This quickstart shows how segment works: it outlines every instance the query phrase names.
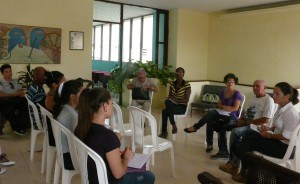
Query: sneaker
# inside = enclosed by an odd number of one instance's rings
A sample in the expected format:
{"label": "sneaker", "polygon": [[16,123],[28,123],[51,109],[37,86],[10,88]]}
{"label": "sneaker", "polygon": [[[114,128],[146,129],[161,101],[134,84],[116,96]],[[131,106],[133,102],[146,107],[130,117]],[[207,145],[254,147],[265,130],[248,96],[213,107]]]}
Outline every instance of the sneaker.
{"label": "sneaker", "polygon": [[208,153],[212,151],[213,150],[213,146],[211,145],[207,145],[206,152]]}
{"label": "sneaker", "polygon": [[241,173],[240,171],[238,174],[234,175],[232,175],[232,179],[237,182],[241,183],[245,183],[246,181],[246,179]]}
{"label": "sneaker", "polygon": [[6,154],[4,153],[3,152],[0,156],[0,167],[7,167],[15,165],[15,162],[14,161],[10,161],[6,158]]}
{"label": "sneaker", "polygon": [[6,169],[4,168],[0,168],[0,175],[6,172]]}
{"label": "sneaker", "polygon": [[239,167],[235,166],[229,161],[227,163],[219,166],[219,169],[225,172],[233,175],[237,175],[238,171],[239,171]]}
{"label": "sneaker", "polygon": [[199,174],[198,175],[197,177],[199,182],[203,184],[223,184],[223,182],[218,178],[217,178],[211,174],[207,172],[203,172]]}
{"label": "sneaker", "polygon": [[228,159],[229,158],[229,154],[226,154],[218,153],[214,155],[209,156],[211,157],[209,158],[213,160],[222,159]]}
{"label": "sneaker", "polygon": [[27,133],[26,132],[25,130],[14,130],[14,134],[15,133],[19,135],[23,136]]}
{"label": "sneaker", "polygon": [[168,133],[166,132],[162,132],[159,136],[159,137],[164,138],[164,139],[168,137]]}

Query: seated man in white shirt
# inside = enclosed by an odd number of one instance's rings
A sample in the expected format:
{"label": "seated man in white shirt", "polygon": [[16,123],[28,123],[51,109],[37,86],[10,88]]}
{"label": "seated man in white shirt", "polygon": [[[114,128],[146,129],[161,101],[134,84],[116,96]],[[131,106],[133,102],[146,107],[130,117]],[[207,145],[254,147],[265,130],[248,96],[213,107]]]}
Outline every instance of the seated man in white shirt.
{"label": "seated man in white shirt", "polygon": [[140,68],[137,73],[137,77],[134,78],[127,86],[128,89],[132,90],[132,100],[131,105],[134,106],[139,107],[137,106],[142,106],[142,109],[148,112],[149,112],[151,101],[149,94],[150,91],[154,91],[154,92],[158,91],[158,87],[157,86],[152,79],[146,77],[146,72],[144,68]]}

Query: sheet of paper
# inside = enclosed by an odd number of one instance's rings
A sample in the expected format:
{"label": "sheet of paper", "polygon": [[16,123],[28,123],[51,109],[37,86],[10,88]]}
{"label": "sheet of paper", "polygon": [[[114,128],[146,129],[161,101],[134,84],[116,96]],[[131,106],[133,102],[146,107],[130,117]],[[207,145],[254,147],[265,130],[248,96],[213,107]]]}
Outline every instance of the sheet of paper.
{"label": "sheet of paper", "polygon": [[151,154],[143,154],[135,153],[135,157],[134,155],[133,159],[130,160],[128,164],[128,167],[137,168],[139,169],[143,167],[142,166],[146,163],[149,158],[150,158]]}
{"label": "sheet of paper", "polygon": [[218,109],[214,109],[221,115],[230,116],[230,112],[224,110]]}

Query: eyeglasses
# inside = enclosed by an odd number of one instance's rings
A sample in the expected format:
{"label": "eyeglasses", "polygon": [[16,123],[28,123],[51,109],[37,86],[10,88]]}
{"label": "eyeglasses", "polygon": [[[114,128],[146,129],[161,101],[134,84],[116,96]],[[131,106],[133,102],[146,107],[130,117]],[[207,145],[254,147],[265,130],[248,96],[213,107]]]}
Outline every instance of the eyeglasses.
{"label": "eyeglasses", "polygon": [[14,86],[13,83],[10,82],[9,84],[12,90],[13,88],[14,90]]}
{"label": "eyeglasses", "polygon": [[235,81],[233,80],[228,80],[227,83],[235,83]]}
{"label": "eyeglasses", "polygon": [[181,75],[185,73],[182,72],[175,72],[175,74]]}

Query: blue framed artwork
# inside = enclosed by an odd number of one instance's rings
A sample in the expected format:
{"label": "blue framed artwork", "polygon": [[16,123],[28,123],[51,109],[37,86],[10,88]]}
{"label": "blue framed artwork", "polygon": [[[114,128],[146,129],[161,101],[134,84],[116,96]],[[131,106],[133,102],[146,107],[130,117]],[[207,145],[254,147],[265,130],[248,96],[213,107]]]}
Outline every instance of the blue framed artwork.
{"label": "blue framed artwork", "polygon": [[7,63],[11,64],[24,63],[28,64],[29,63],[55,64],[60,64],[61,60],[61,28],[54,28],[31,26],[20,25],[6,24],[0,23],[0,63]]}

